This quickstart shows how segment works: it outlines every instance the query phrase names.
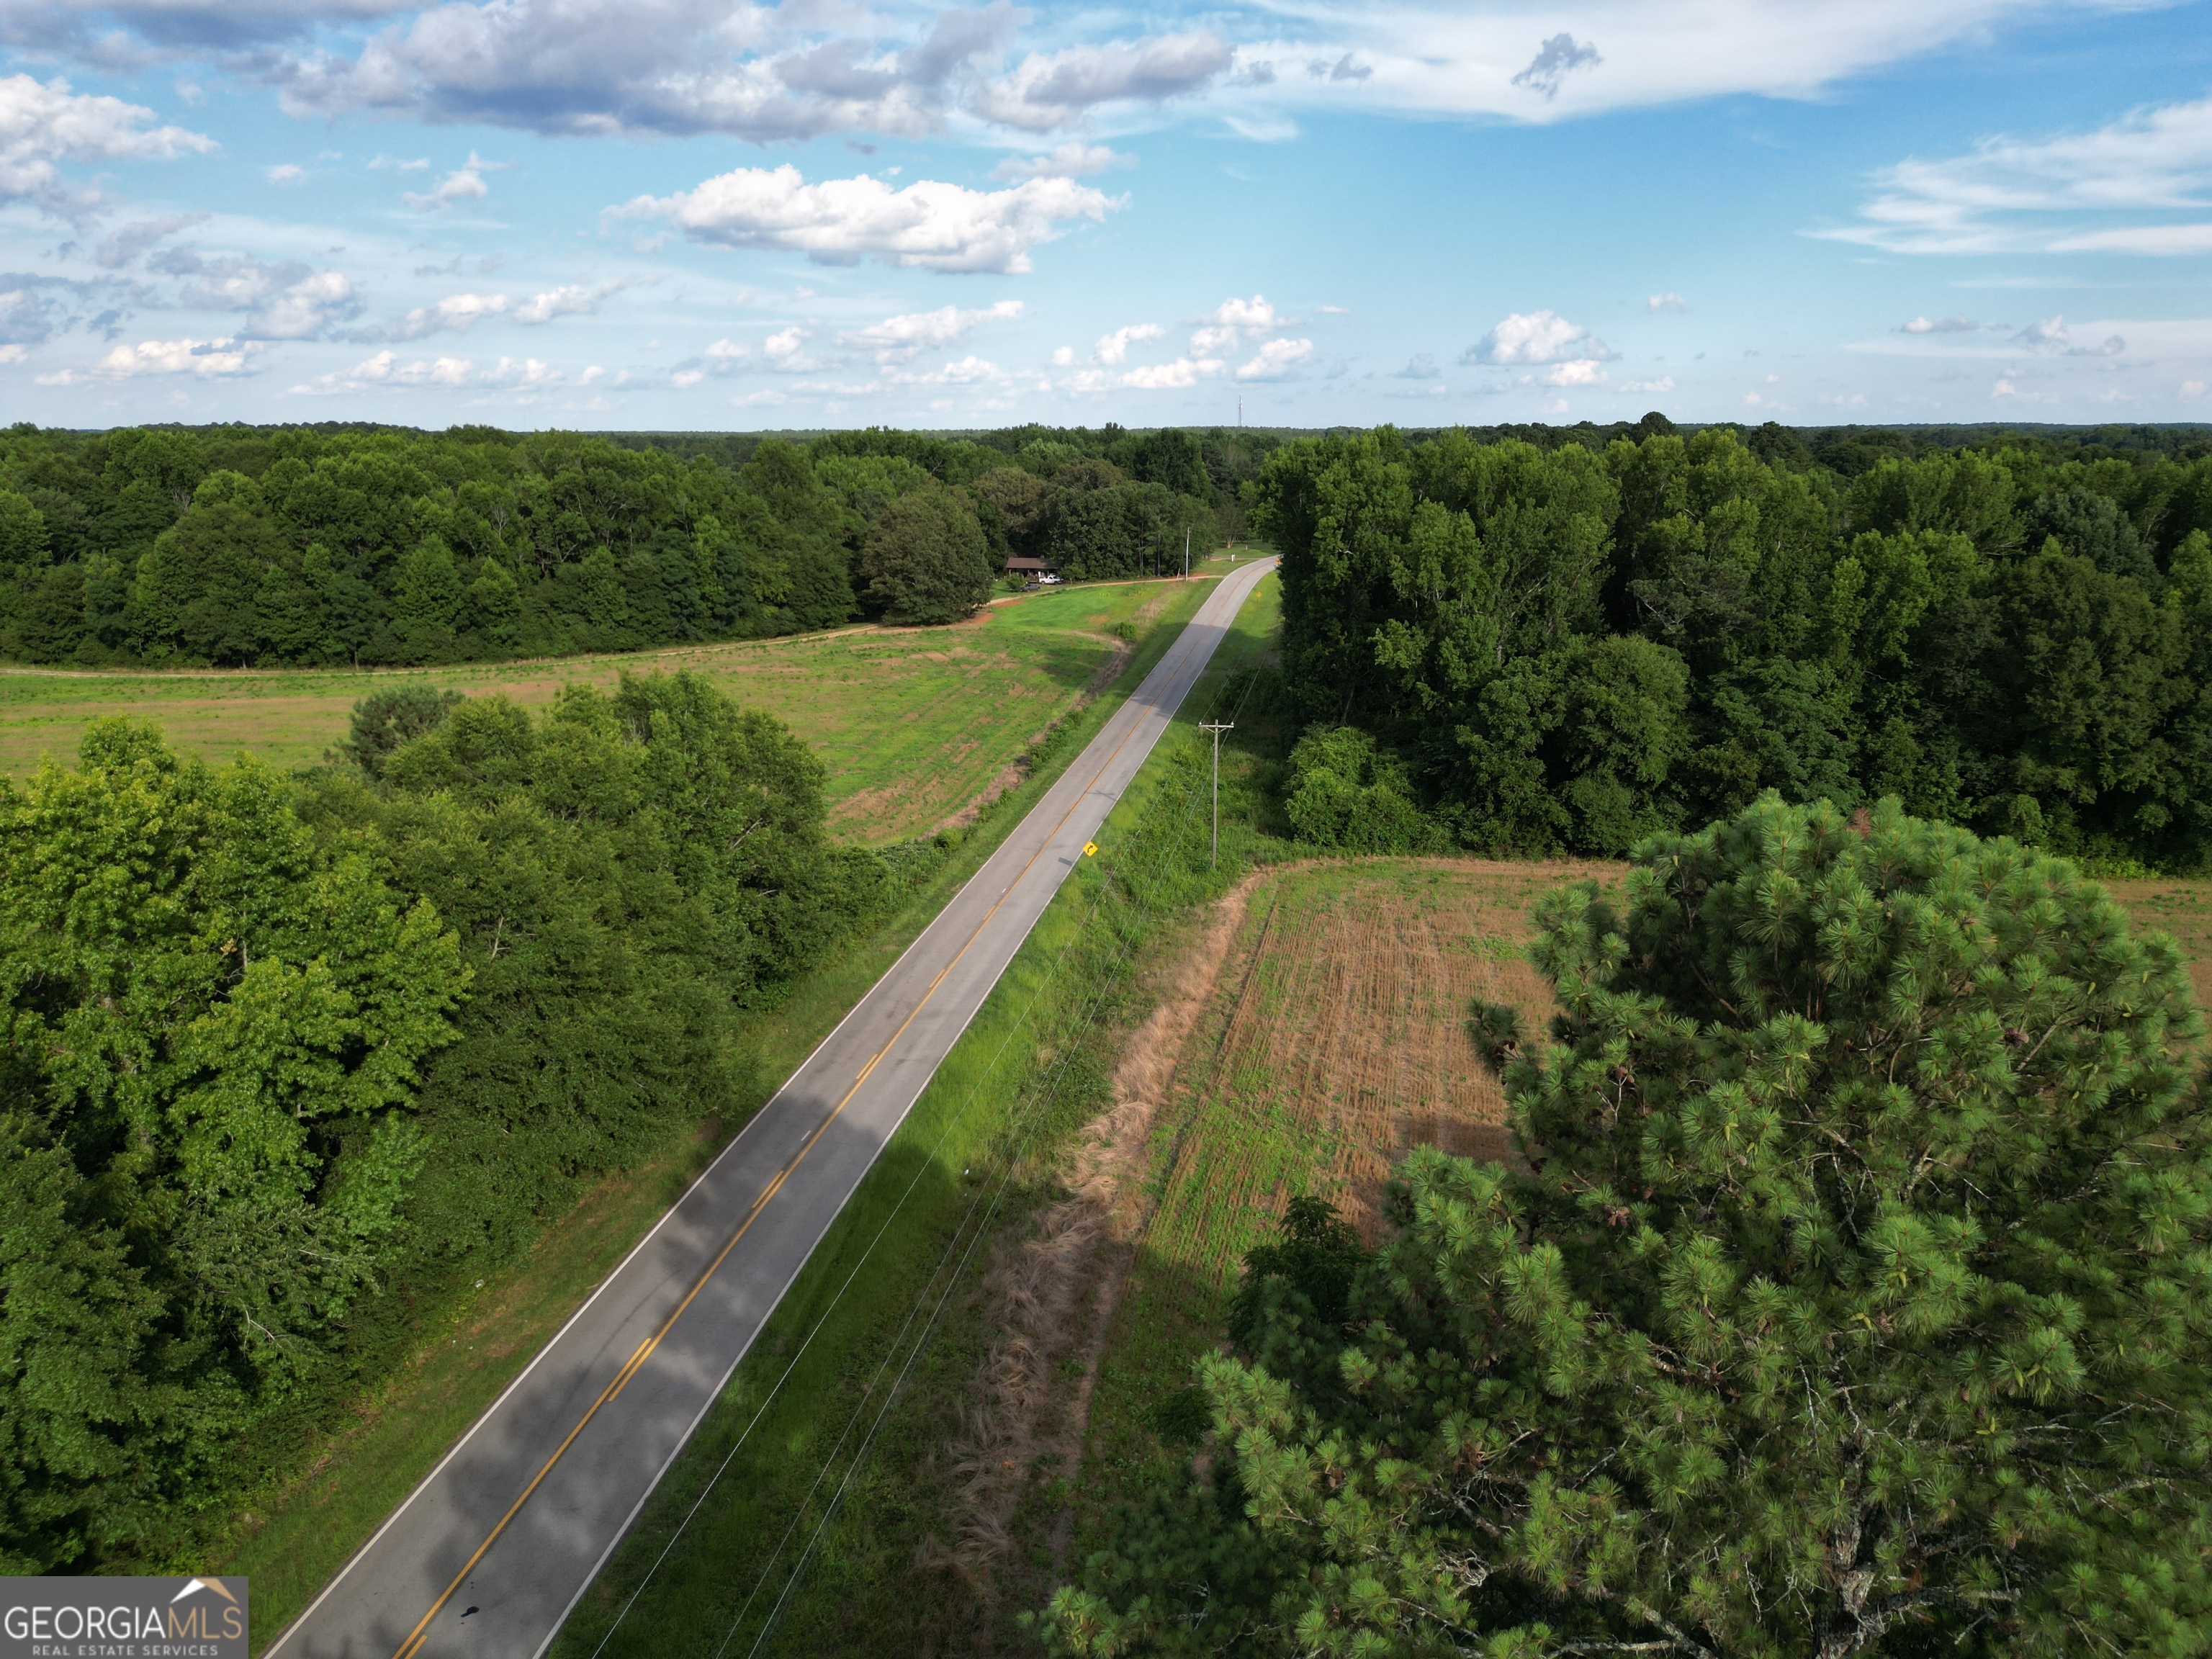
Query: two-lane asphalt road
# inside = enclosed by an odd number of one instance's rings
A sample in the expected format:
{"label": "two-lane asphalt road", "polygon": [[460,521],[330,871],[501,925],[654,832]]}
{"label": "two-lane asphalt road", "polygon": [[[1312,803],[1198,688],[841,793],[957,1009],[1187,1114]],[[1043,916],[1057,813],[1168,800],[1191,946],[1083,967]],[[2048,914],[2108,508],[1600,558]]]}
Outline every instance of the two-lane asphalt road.
{"label": "two-lane asphalt road", "polygon": [[981,870],[270,1650],[291,1659],[530,1659],[543,1651],[733,1371],[799,1269],[951,1049],[1158,740],[1272,559],[1224,579],[1145,682]]}

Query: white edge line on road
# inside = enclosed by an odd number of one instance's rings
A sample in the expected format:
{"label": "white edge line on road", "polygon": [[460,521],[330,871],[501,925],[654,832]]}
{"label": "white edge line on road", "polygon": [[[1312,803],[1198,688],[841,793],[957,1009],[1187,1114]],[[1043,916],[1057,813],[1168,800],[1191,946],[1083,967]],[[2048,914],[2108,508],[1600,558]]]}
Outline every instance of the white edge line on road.
{"label": "white edge line on road", "polygon": [[[354,1553],[312,1601],[289,1621],[269,1648],[264,1650],[263,1659],[273,1659],[295,1633],[304,1626],[319,1607],[338,1587],[356,1567],[448,1466],[467,1446],[478,1431],[496,1414],[506,1401],[529,1377],[542,1360],[556,1347],[568,1333],[592,1307],[602,1295],[621,1275],[636,1256],[648,1246],[667,1224],[675,1218],[701,1185],[713,1176],[724,1160],[729,1158],[743,1146],[747,1136],[769,1116],[770,1110],[789,1089],[792,1082],[803,1073],[822,1050],[833,1042],[846,1024],[863,1011],[877,987],[884,983],[914,951],[925,943],[944,917],[988,869],[989,864],[998,857],[998,849],[994,849],[989,858],[945,902],[908,945],[870,985],[830,1033],[824,1036],[792,1073],[784,1085],[754,1112],[744,1126],[686,1188],[649,1230],[601,1280],[584,1303],[578,1307],[551,1337],[544,1342],[526,1367],[519,1372],[471,1425],[468,1430],[409,1492],[407,1496],[371,1536]],[[1109,718],[1109,722],[1128,707],[1142,687],[1142,681],[1124,697],[1121,703]],[[1183,625],[1183,633],[1195,623],[1196,618],[1194,614],[1193,618]],[[1176,643],[1180,643],[1182,635],[1179,632],[1177,641],[1170,644],[1169,649],[1171,653]],[[623,1532],[617,1534],[617,1542],[627,1533],[627,1522]],[[719,1387],[710,1400],[719,1396],[720,1390]],[[561,1626],[557,1624],[554,1628],[556,1635]],[[587,1587],[592,1579],[588,1578],[584,1582]],[[695,1419],[693,1425],[695,1431],[698,1419]],[[1218,577],[1218,581],[1232,579]],[[686,1431],[687,1443],[690,1431]],[[569,1608],[575,1604],[573,1598]],[[1079,760],[1081,750],[1075,758]],[[647,1498],[653,1488],[648,1488]],[[734,1372],[735,1364],[730,1370]],[[658,1485],[658,1474],[654,1485]]]}
{"label": "white edge line on road", "polygon": [[[886,1151],[929,1084],[933,1081],[939,1067],[933,1067],[929,1074],[918,1083],[905,1103],[899,1110],[875,1153],[856,1179],[846,1199],[824,1218],[820,1227],[781,1285],[778,1289],[743,1347],[731,1363],[685,1429],[682,1436],[655,1473],[653,1477],[590,1570],[580,1580],[562,1613],[532,1654],[532,1659],[542,1659],[558,1638],[578,1604],[603,1571],[607,1562],[626,1538],[643,1509],[653,1495],[673,1464],[683,1453],[705,1418],[720,1401],[724,1391],[769,1322],[772,1319],[791,1287],[811,1262],[812,1255],[843,1211],[844,1206],[858,1191],[860,1186],[867,1177],[882,1155]],[[1153,735],[1152,741],[1138,758],[1131,774],[1133,778],[1148,761],[1152,750],[1171,726],[1180,711],[1182,703],[1206,672],[1206,665],[1200,665],[1197,672],[1193,675],[1189,685],[1185,688],[1182,696],[1177,697],[1176,707],[1160,718],[1159,728]],[[946,1049],[946,1058],[963,1037],[989,999],[990,990],[994,990],[1012,961],[1011,954],[1006,964],[1002,964],[997,974],[994,975],[991,987],[976,1002],[955,1034]],[[1222,626],[1224,639],[1241,611],[1243,604],[1249,596],[1249,589],[1239,597],[1238,603]],[[1060,875],[1054,884],[1053,893],[1046,897],[1047,908],[1072,871],[1072,866],[1070,871]],[[1120,799],[1117,794],[1109,796],[1105,812],[1101,815],[1100,828]],[[1019,939],[1015,942],[1013,955],[1017,954],[1037,923],[1034,920]],[[1137,692],[1142,689],[1142,682],[1124,700],[1121,708],[1127,708],[1134,700]],[[1194,616],[1186,626],[1186,630],[1198,625],[1198,618]],[[1272,569],[1272,565],[1262,568],[1263,575]],[[1098,736],[1103,738],[1106,733],[1106,728],[1103,726]],[[953,901],[948,901],[945,909],[949,911]],[[1206,659],[1209,665],[1213,653],[1210,652]],[[1096,833],[1095,830],[1085,837],[1088,839]],[[1224,579],[1224,585],[1234,577]],[[1091,792],[1087,787],[1085,792],[1086,795]],[[1122,710],[1118,709],[1115,712],[1117,716]],[[1037,921],[1042,920],[1041,910]],[[994,849],[994,859],[998,855]],[[1079,750],[1077,759],[1081,759]],[[1008,893],[1012,890],[1010,884]],[[966,891],[964,884],[962,892]],[[1074,769],[1071,763],[1070,772]],[[1250,586],[1256,586],[1256,581]],[[956,900],[960,895],[955,894]]]}

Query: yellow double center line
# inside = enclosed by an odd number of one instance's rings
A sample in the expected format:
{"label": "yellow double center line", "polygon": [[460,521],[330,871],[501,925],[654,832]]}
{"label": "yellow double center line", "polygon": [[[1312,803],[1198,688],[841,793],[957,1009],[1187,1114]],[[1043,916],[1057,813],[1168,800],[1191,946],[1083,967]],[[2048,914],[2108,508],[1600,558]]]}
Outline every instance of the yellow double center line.
{"label": "yellow double center line", "polygon": [[[934,976],[912,1011],[860,1072],[847,1091],[753,1201],[743,1220],[662,1324],[639,1346],[581,1417],[395,1651],[393,1659],[416,1659],[431,1624],[600,1410],[620,1395],[719,1269],[756,1220],[930,1001],[939,987],[984,933],[998,912],[1052,844],[1145,721],[1135,720],[1056,824],[994,903],[953,957]],[[1179,641],[1177,648],[1188,653],[1195,647]]]}

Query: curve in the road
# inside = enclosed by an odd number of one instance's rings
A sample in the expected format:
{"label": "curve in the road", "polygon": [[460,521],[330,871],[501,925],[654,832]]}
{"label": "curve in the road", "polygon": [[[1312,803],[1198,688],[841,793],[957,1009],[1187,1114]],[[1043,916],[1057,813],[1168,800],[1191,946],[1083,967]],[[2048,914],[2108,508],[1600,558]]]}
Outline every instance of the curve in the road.
{"label": "curve in the road", "polygon": [[716,1397],[815,1247],[967,1025],[1206,667],[1271,558],[1224,578],[1146,680],[969,883],[587,1300],[268,1652],[272,1659],[532,1659],[542,1653]]}

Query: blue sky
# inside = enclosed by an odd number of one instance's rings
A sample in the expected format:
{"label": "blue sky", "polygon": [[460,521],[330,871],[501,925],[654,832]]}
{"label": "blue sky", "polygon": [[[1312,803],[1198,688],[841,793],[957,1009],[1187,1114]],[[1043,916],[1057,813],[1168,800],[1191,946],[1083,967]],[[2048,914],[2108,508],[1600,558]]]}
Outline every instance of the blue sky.
{"label": "blue sky", "polygon": [[2212,0],[2187,4],[1948,0],[1612,0],[1565,5],[1291,3],[1181,9],[817,0],[6,0],[0,32],[0,375],[9,418],[70,426],[240,418],[655,428],[1233,422],[1267,425],[1635,417],[1789,422],[2212,420]]}

